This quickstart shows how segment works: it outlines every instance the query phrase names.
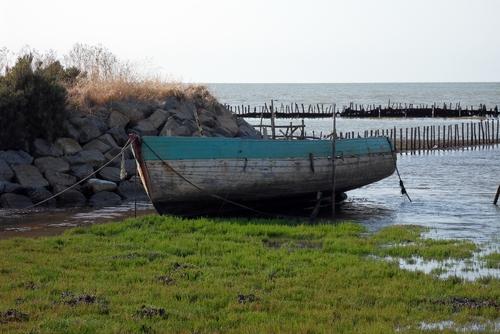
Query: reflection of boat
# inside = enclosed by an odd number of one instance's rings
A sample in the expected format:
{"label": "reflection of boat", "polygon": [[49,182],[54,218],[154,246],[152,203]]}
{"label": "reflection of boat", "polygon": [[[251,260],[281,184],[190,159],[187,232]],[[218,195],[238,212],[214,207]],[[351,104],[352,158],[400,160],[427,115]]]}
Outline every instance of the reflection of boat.
{"label": "reflection of boat", "polygon": [[[327,140],[257,140],[234,138],[192,137],[146,137],[134,139],[133,149],[138,165],[141,179],[148,194],[157,211],[161,214],[171,214],[192,215],[213,213],[237,208],[234,203],[255,207],[260,203],[272,204],[299,198],[314,200],[320,191],[330,196],[332,187],[332,142]],[[389,176],[394,172],[396,164],[396,156],[393,152],[391,142],[385,137],[342,139],[336,140],[335,181],[337,194],[375,182]]]}

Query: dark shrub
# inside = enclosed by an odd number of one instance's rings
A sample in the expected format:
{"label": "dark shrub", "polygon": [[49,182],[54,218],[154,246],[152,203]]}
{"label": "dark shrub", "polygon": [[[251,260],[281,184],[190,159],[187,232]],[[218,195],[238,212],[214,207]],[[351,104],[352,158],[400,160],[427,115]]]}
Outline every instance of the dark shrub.
{"label": "dark shrub", "polygon": [[60,84],[67,73],[57,61],[44,67],[40,62],[33,67],[33,58],[30,54],[19,58],[15,66],[8,70],[4,77],[0,77],[0,149],[15,149],[24,148],[36,138],[43,138],[51,141],[63,134],[63,123],[65,116],[66,89]]}

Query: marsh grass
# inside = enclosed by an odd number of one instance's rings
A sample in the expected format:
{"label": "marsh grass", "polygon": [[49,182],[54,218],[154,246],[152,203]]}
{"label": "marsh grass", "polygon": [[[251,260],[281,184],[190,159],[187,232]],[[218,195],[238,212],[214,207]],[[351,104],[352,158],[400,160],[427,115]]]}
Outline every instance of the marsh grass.
{"label": "marsh grass", "polygon": [[[458,324],[496,320],[499,310],[494,302],[500,299],[500,282],[494,279],[480,282],[465,282],[459,279],[441,280],[429,275],[401,270],[396,263],[377,260],[372,255],[407,256],[409,248],[428,258],[467,257],[472,246],[465,242],[446,243],[420,239],[421,229],[417,227],[389,227],[375,234],[368,234],[360,225],[349,223],[334,225],[321,224],[312,226],[278,220],[222,220],[204,219],[188,220],[172,217],[148,216],[117,223],[72,229],[62,236],[34,239],[13,239],[0,241],[0,313],[11,309],[26,314],[29,318],[0,323],[0,332],[30,333],[226,333],[291,333],[344,332],[387,333],[402,329],[408,332],[418,332],[420,322],[453,321]],[[477,308],[453,302],[465,298],[476,301]]]}
{"label": "marsh grass", "polygon": [[485,256],[484,256],[483,260],[485,260],[488,268],[500,269],[500,253],[492,253]]}

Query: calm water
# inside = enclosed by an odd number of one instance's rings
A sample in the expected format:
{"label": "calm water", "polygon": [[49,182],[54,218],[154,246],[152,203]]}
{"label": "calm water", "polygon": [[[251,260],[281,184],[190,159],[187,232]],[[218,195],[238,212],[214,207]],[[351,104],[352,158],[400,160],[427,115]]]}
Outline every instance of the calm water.
{"label": "calm water", "polygon": [[347,105],[351,102],[362,104],[387,104],[389,100],[396,103],[412,103],[417,104],[422,103],[426,104],[437,103],[456,103],[460,102],[462,106],[485,104],[489,106],[500,105],[500,83],[386,83],[376,84],[354,83],[352,84],[210,84],[209,88],[223,103],[232,104],[261,105],[265,102],[269,103],[271,99],[275,99],[278,104],[294,102],[301,103],[323,103],[328,104],[335,103],[339,106]]}

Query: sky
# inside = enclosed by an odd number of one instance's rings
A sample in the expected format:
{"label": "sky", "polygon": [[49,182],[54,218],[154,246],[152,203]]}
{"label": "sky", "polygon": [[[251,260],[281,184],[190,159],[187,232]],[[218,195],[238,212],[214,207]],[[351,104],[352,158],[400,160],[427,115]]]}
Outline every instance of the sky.
{"label": "sky", "polygon": [[500,82],[500,1],[496,0],[276,0],[182,0],[170,1],[88,0],[82,1],[54,0],[0,0],[0,45],[15,51],[26,45],[44,51],[51,49],[60,54],[66,53],[74,43],[102,44],[121,58],[149,65],[150,70],[188,82],[243,82],[272,83],[295,82]]}

